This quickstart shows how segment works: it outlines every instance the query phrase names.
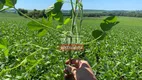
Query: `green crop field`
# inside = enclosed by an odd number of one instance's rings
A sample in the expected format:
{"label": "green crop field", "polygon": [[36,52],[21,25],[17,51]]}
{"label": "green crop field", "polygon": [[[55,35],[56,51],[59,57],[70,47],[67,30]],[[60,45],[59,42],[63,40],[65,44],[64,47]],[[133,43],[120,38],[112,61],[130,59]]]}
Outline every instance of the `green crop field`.
{"label": "green crop field", "polygon": [[[29,30],[27,24],[30,20],[19,16],[15,14],[1,13],[0,14],[0,80],[63,80],[64,61],[68,60],[68,56],[66,52],[62,52],[57,49],[57,46],[61,45],[60,34],[50,29],[49,29],[45,36],[41,37],[37,37],[38,31],[33,31]],[[107,36],[106,36],[104,40],[96,42],[89,44],[86,48],[86,55],[85,59],[88,60],[98,80],[142,80],[142,18],[126,17],[117,17],[120,22],[118,25],[114,26]],[[107,17],[94,18],[84,18],[83,25],[83,27],[81,35],[82,35],[81,41],[85,43],[86,42],[93,40],[93,38],[90,32],[91,32],[95,29],[99,29],[99,24]],[[59,30],[61,31],[65,30],[69,30],[69,25],[71,24],[66,25],[68,26],[62,26],[64,27]],[[50,27],[56,28],[56,24],[52,24],[52,26]],[[78,56],[76,55],[78,54],[74,53],[74,57]],[[1,45],[6,45],[6,48],[2,48],[5,47]]]}

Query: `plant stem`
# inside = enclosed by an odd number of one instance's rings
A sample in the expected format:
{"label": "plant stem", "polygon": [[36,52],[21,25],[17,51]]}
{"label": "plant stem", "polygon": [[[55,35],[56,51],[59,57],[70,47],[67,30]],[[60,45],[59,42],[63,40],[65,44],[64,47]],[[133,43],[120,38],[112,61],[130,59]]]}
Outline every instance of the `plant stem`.
{"label": "plant stem", "polygon": [[14,9],[25,17],[33,21],[38,24],[51,29],[56,31],[62,33],[62,32],[58,30],[48,26],[37,21],[24,14],[20,11],[18,10],[14,7]]}
{"label": "plant stem", "polygon": [[[76,17],[76,13],[77,5],[77,0],[76,0],[75,9],[74,6],[73,2],[74,1],[70,0],[72,9],[72,17],[71,30],[71,35],[69,36],[70,38],[70,42],[69,46],[71,46],[72,42],[73,34],[74,36],[74,31],[73,31],[76,23],[75,23],[77,15]],[[72,52],[73,51],[69,51],[69,57],[70,63],[71,65]],[[78,32],[77,27],[76,29],[77,31],[75,32]],[[78,38],[77,41],[78,43]],[[77,36],[78,36],[78,35],[77,34]]]}
{"label": "plant stem", "polygon": [[[70,0],[72,9],[72,17],[73,17],[71,25],[71,35],[69,36],[70,38],[69,46],[70,45],[72,44],[72,38],[74,33],[73,32],[74,24],[75,18],[74,20],[75,16],[74,18],[75,14],[74,9],[73,2],[74,1]],[[71,65],[72,52],[70,51],[69,51],[69,59]]]}
{"label": "plant stem", "polygon": [[[79,12],[77,10],[78,0],[76,0],[75,9],[76,14],[77,13],[75,16],[75,22],[77,22],[78,14]],[[77,39],[76,37],[77,43],[79,43],[79,39],[78,28],[77,23],[75,23],[76,31],[76,35]]]}
{"label": "plant stem", "polygon": [[81,33],[83,20],[83,7],[84,6],[80,7],[80,11],[81,9],[80,14],[80,28],[79,35]]}
{"label": "plant stem", "polygon": [[73,31],[75,24],[75,12],[73,4],[73,2],[74,1],[70,0],[72,9],[72,16],[73,20],[72,18],[71,30],[71,34],[73,35],[74,34]]}

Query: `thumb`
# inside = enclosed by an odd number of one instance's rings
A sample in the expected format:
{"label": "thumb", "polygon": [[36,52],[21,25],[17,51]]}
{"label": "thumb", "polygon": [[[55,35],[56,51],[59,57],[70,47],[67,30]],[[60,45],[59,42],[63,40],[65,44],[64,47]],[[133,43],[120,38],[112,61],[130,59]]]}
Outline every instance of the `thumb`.
{"label": "thumb", "polygon": [[67,65],[66,70],[68,75],[69,74],[74,74],[76,72],[76,68],[70,65]]}

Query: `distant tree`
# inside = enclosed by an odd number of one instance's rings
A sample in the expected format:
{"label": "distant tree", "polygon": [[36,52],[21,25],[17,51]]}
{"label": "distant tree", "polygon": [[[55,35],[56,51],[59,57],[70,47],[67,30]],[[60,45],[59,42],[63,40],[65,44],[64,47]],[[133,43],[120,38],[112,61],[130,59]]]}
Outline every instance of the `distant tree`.
{"label": "distant tree", "polygon": [[38,10],[34,9],[34,10],[28,13],[27,15],[32,18],[36,18],[36,19],[44,17],[44,18],[48,18],[47,17],[45,13],[45,10],[40,11],[42,10]]}
{"label": "distant tree", "polygon": [[41,17],[47,18],[46,14],[45,13],[45,9],[41,11]]}
{"label": "distant tree", "polygon": [[21,11],[17,13],[21,16],[23,16],[20,12],[24,13],[22,14],[27,14],[28,12],[28,10],[23,9],[19,8],[18,11]]}

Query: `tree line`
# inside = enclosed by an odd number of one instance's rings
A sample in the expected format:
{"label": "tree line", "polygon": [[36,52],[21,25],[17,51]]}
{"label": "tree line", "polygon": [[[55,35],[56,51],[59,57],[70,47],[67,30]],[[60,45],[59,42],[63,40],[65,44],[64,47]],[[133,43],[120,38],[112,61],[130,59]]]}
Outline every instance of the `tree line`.
{"label": "tree line", "polygon": [[[108,16],[120,16],[133,17],[142,17],[142,11],[104,11],[100,12],[96,11],[90,11],[92,12],[88,11],[84,11],[84,17],[95,17]],[[70,16],[69,10],[68,13],[66,10],[64,13],[65,16]]]}
{"label": "tree line", "polygon": [[[109,16],[119,16],[134,17],[142,17],[142,11],[103,11],[99,12],[95,11],[89,12],[91,11],[84,11],[84,15],[83,13],[84,17],[94,17]],[[28,16],[32,18],[36,18],[36,19],[44,17],[47,18],[45,11],[46,10],[39,10],[33,9],[35,10],[30,11],[23,9],[17,9],[24,14],[26,14]],[[70,16],[71,14],[72,13],[68,10],[64,10],[62,11],[64,16]],[[18,12],[18,13],[21,17],[23,15]]]}
{"label": "tree line", "polygon": [[20,13],[22,12],[22,13],[27,15],[28,16],[32,18],[36,18],[36,19],[44,17],[47,18],[46,13],[45,15],[45,10],[38,10],[34,9],[33,11],[29,11],[25,9],[20,9],[19,7],[18,12],[19,10],[18,14],[21,16],[24,16]]}

